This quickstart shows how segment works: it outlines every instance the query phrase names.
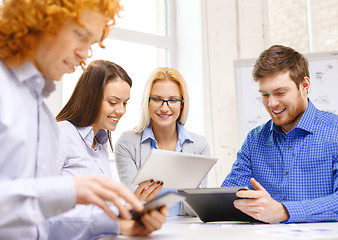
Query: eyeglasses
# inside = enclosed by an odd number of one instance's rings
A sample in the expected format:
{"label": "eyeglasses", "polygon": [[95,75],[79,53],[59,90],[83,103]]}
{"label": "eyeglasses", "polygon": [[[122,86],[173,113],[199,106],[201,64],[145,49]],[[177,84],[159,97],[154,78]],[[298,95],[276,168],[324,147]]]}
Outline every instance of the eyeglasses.
{"label": "eyeglasses", "polygon": [[184,100],[173,99],[165,100],[158,98],[149,98],[149,102],[150,102],[155,106],[160,107],[165,103],[166,103],[168,107],[176,107],[182,104],[183,104]]}

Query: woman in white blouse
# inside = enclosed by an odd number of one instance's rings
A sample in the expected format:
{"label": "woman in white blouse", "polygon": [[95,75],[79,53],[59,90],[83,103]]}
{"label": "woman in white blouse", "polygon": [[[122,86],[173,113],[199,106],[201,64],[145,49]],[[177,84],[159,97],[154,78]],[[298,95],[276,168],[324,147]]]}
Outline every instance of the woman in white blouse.
{"label": "woman in white blouse", "polygon": [[[108,141],[111,148],[112,146],[110,135],[115,130],[116,126],[126,110],[126,106],[130,96],[130,89],[132,85],[132,81],[123,68],[116,64],[108,61],[100,60],[91,62],[80,78],[69,101],[61,111],[56,118],[60,129],[60,148],[58,152],[56,174],[61,175],[74,175],[72,176],[101,174],[112,177],[108,159]],[[100,209],[93,205],[88,206],[78,205],[75,209],[52,219],[50,222],[50,232],[59,231],[60,227],[66,230],[51,236],[58,236],[58,239],[89,239],[104,234],[146,235],[160,228],[163,223],[169,210],[165,207],[158,211],[156,210],[144,215],[140,221],[128,220],[112,221]],[[112,211],[116,212],[116,208],[112,206]],[[150,183],[143,187],[150,187]]]}

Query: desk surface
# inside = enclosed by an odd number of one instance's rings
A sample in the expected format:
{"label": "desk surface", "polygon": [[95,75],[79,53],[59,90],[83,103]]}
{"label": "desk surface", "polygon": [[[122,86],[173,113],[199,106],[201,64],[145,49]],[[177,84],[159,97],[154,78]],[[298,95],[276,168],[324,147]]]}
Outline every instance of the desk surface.
{"label": "desk surface", "polygon": [[337,240],[338,238],[338,222],[326,223],[291,224],[254,224],[238,222],[225,222],[203,223],[196,217],[169,217],[160,230],[153,232],[150,236],[146,237],[114,236],[101,237],[99,240],[132,239],[136,239],[141,240],[145,239],[162,240],[197,240],[201,239],[206,240],[230,239],[241,240],[275,240],[304,239]]}

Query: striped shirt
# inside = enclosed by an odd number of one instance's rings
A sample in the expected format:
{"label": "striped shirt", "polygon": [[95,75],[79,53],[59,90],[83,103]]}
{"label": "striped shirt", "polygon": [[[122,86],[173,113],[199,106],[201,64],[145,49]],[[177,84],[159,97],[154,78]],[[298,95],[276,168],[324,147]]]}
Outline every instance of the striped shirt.
{"label": "striped shirt", "polygon": [[1,88],[0,101],[0,141],[1,145],[0,166],[0,239],[48,239],[48,218],[73,207],[76,201],[73,179],[69,177],[52,176],[55,164],[58,141],[56,122],[43,100],[54,88],[54,83],[50,80],[44,79],[31,62],[26,62],[16,69],[7,68],[0,59],[0,84]]}
{"label": "striped shirt", "polygon": [[[67,121],[59,121],[60,148],[57,155],[57,166],[54,171],[57,175],[76,176],[81,176],[102,174],[112,178],[112,175],[108,159],[107,143],[108,139],[107,133],[103,130],[99,130],[95,137],[96,145],[92,149],[92,145],[94,138],[94,134],[92,126],[84,127],[78,127]],[[74,209],[51,219],[50,222],[50,234],[49,239],[54,240],[75,239],[73,240],[90,239],[99,236],[115,234],[119,234],[118,222],[110,219],[107,214],[98,207],[94,205],[84,206],[86,205],[77,205]],[[112,210],[116,214],[119,214],[116,208],[112,206]]]}

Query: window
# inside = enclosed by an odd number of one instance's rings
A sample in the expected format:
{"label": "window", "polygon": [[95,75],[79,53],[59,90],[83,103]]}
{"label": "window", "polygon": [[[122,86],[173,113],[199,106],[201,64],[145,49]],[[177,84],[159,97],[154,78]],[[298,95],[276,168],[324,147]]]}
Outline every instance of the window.
{"label": "window", "polygon": [[286,0],[282,1],[276,0],[268,0],[268,9],[270,45],[275,44],[283,44],[294,48],[303,53],[330,51],[337,50],[338,48],[338,2],[330,0]]}
{"label": "window", "polygon": [[167,29],[167,4],[165,0],[149,0],[145,1],[133,0],[125,0],[121,2],[124,7],[124,12],[120,14],[122,18],[117,18],[117,26],[120,28],[157,35],[166,36],[168,32]]}
{"label": "window", "polygon": [[312,29],[313,27],[312,35],[314,39],[313,47],[314,51],[330,51],[338,49],[338,1],[324,0],[312,0],[312,8],[311,10],[313,18],[312,21]]}
{"label": "window", "polygon": [[[121,18],[117,18],[117,27],[113,29],[109,36],[104,42],[105,48],[100,48],[97,44],[92,47],[93,51],[93,57],[88,59],[88,63],[94,60],[101,59],[108,60],[116,63],[123,67],[132,79],[133,83],[131,91],[131,97],[128,103],[126,113],[122,118],[112,136],[113,143],[115,143],[118,137],[123,131],[130,130],[138,124],[139,119],[139,109],[145,83],[151,72],[157,67],[171,65],[174,60],[174,50],[175,43],[173,31],[171,29],[171,15],[169,11],[173,1],[159,0],[149,0],[145,1],[133,0],[120,1],[124,7],[124,11],[120,14]],[[77,69],[74,73],[63,76],[62,95],[62,106],[65,105],[72,93],[78,79],[82,72],[82,69]]]}

